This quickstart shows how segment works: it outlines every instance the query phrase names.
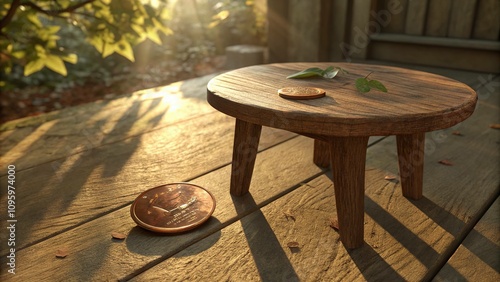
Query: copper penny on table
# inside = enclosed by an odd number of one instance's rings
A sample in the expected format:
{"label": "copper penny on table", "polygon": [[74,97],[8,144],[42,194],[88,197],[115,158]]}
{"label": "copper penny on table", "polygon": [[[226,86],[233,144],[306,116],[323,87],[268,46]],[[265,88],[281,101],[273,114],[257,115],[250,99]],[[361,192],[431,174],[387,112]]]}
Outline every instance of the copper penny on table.
{"label": "copper penny on table", "polygon": [[136,223],[143,228],[156,232],[165,233],[178,233],[190,230],[199,226],[208,220],[215,210],[215,199],[211,193],[202,187],[188,183],[171,183],[150,189],[140,194],[133,203],[131,207],[131,216]]}
{"label": "copper penny on table", "polygon": [[326,93],[326,91],[320,88],[310,87],[286,87],[278,90],[278,93],[280,97],[288,99],[300,100],[309,99],[314,99],[324,97]]}

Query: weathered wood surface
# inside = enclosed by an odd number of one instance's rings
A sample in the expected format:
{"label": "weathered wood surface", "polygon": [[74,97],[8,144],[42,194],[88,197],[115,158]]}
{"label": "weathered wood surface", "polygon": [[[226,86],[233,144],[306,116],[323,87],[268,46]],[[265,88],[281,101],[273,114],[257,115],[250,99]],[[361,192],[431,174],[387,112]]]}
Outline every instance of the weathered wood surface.
{"label": "weathered wood surface", "polygon": [[452,0],[430,0],[428,4],[426,28],[425,35],[430,36],[437,36],[446,37],[449,24],[450,11],[452,4]]}
{"label": "weathered wood surface", "polygon": [[[433,144],[426,153],[424,198],[419,201],[412,201],[402,197],[400,183],[384,180],[385,175],[397,175],[396,141],[392,136],[368,149],[366,175],[365,246],[349,252],[340,244],[338,234],[329,226],[332,215],[336,213],[335,200],[330,177],[323,174],[288,194],[235,223],[195,244],[136,277],[133,281],[150,281],[167,276],[174,281],[211,279],[219,281],[355,281],[359,280],[378,281],[424,281],[432,279],[460,241],[468,234],[476,217],[480,216],[483,206],[497,196],[500,179],[497,172],[500,167],[497,161],[500,156],[497,147],[499,132],[489,128],[489,120],[496,118],[499,108],[484,106],[458,127],[428,134],[428,144]],[[445,166],[437,162],[444,158],[451,158],[455,166]],[[297,242],[300,247],[293,249],[286,246],[291,242]],[[453,130],[459,130],[464,136],[452,135]],[[488,226],[489,232],[497,232],[494,227]],[[243,199],[252,202],[252,195]]]}
{"label": "weathered wood surface", "polygon": [[500,40],[500,21],[498,20],[498,16],[500,13],[500,2],[496,0],[479,0],[479,4],[477,8],[476,17],[476,21],[474,27],[473,34],[473,38],[479,39],[494,40]]}
{"label": "weathered wood surface", "polygon": [[[371,136],[397,134],[410,134],[446,128],[454,125],[470,115],[476,103],[477,95],[472,89],[464,84],[442,76],[394,67],[359,64],[338,63],[334,65],[348,70],[349,74],[337,76],[334,81],[319,78],[299,79],[285,79],[289,75],[311,67],[312,63],[288,63],[256,66],[235,70],[216,77],[209,82],[207,99],[210,104],[224,113],[251,123],[285,129],[295,132],[331,136]],[[325,90],[328,95],[320,99],[297,101],[284,99],[276,95],[277,90],[286,86],[305,87],[318,87]],[[361,95],[354,85],[355,79],[369,75],[371,79],[379,80],[389,89],[387,93]],[[314,63],[314,66],[324,69],[333,63]]]}
{"label": "weathered wood surface", "polygon": [[[100,146],[117,142],[159,128],[174,124],[200,115],[215,112],[213,108],[206,104],[204,91],[200,91],[214,75],[209,75],[203,77],[174,83],[164,87],[160,87],[141,91],[108,101],[101,101],[71,108],[64,111],[50,113],[39,117],[32,117],[3,124],[0,131],[0,167],[4,167],[8,164],[15,163],[18,170],[33,167],[44,162],[55,161],[70,155],[88,151]],[[2,170],[1,175],[6,174]]]}
{"label": "weathered wood surface", "polygon": [[466,238],[444,267],[441,270],[436,277],[435,281],[496,281],[500,280],[500,208],[500,198],[497,199]]}
{"label": "weathered wood surface", "polygon": [[448,27],[448,32],[447,36],[457,38],[470,38],[472,33],[472,29],[474,25],[475,13],[475,9],[477,0],[454,0],[451,7],[450,17],[450,21]]}
{"label": "weathered wood surface", "polygon": [[[162,126],[163,121],[155,128],[110,144],[100,145],[90,150],[58,159],[61,164],[54,173],[51,155],[40,164],[16,172],[19,196],[17,241],[20,245],[17,252],[17,275],[12,277],[2,266],[0,281],[108,281],[136,277],[143,280],[156,277],[160,280],[201,280],[204,276],[214,281],[218,277],[240,280],[259,280],[264,277],[292,278],[294,274],[304,280],[402,279],[420,280],[438,272],[472,228],[479,209],[491,200],[500,182],[498,174],[498,131],[488,127],[492,123],[497,123],[499,110],[498,77],[481,74],[462,77],[479,91],[479,102],[475,114],[457,127],[427,134],[426,163],[424,174],[424,198],[416,203],[402,197],[400,185],[384,179],[385,174],[397,175],[396,138],[373,139],[367,153],[365,237],[366,245],[358,251],[348,252],[339,242],[338,234],[328,226],[330,218],[335,215],[335,200],[331,180],[313,162],[313,140],[264,127],[249,196],[234,198],[229,195],[231,148],[235,120],[213,111],[176,123]],[[129,204],[140,192],[157,185],[185,179],[208,188],[217,198],[217,208],[213,217],[207,224],[192,232],[171,236],[158,236],[136,227],[129,214]],[[55,259],[55,251],[64,247],[68,248],[69,254],[65,259]],[[110,234],[116,231],[127,234],[125,241],[113,240]],[[286,245],[296,240],[301,248],[292,252]],[[441,165],[437,161],[446,158],[453,162],[453,167]],[[0,209],[5,210],[5,193],[1,194]],[[3,245],[0,264],[5,265],[5,249]],[[457,129],[463,136],[450,134]],[[1,231],[2,243],[7,234]],[[20,128],[9,133],[15,135]],[[6,183],[5,175],[0,181]],[[5,230],[4,221],[0,230]]]}
{"label": "weathered wood surface", "polygon": [[418,1],[408,1],[408,8],[405,27],[405,33],[411,35],[423,35],[425,26],[426,19],[426,15],[428,0],[422,0]]}

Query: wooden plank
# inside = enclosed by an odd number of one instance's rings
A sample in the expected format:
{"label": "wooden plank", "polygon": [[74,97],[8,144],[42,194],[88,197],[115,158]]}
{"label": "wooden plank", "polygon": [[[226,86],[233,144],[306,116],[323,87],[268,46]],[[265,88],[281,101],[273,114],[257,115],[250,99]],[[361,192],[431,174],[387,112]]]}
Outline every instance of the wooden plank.
{"label": "wooden plank", "polygon": [[[410,3],[413,1],[403,0],[399,0],[398,3],[401,8],[399,13],[392,13],[390,20],[383,28],[383,33],[405,33],[407,13],[409,6],[409,1]],[[394,0],[384,0],[382,4],[382,9],[389,11],[388,7],[394,3]]]}
{"label": "wooden plank", "polygon": [[269,51],[269,62],[272,63],[288,61],[289,33],[289,27],[290,27],[288,15],[289,11],[289,4],[287,0],[267,0],[267,7],[268,35],[267,44]]}
{"label": "wooden plank", "polygon": [[450,11],[452,3],[452,0],[433,0],[429,2],[428,7],[426,27],[425,35],[430,36],[437,36],[446,37],[448,28]]}
{"label": "wooden plank", "polygon": [[114,143],[145,132],[168,126],[202,115],[216,111],[205,102],[206,90],[206,84],[216,74],[174,83],[161,87],[141,91],[109,101],[99,101],[91,104],[69,108],[58,112],[56,116],[52,113],[47,115],[51,117],[48,121],[42,116],[9,122],[12,129],[0,132],[0,167],[15,163],[18,171],[44,163],[54,161],[72,154],[87,152],[102,145]]}
{"label": "wooden plank", "polygon": [[[191,246],[136,277],[131,281],[144,281],[157,280],[167,276],[175,281],[182,280],[276,281],[280,280],[295,281],[350,281],[365,280],[369,281],[390,280],[415,281],[430,280],[439,269],[439,262],[444,259],[459,236],[470,228],[471,218],[476,216],[483,203],[496,196],[500,179],[497,172],[500,167],[497,161],[500,156],[496,143],[499,133],[484,126],[484,121],[494,116],[499,108],[482,108],[459,127],[465,136],[450,135],[438,143],[433,135],[441,132],[428,133],[428,138],[437,144],[432,152],[427,150],[424,197],[421,201],[411,201],[403,197],[399,183],[384,180],[384,175],[397,173],[396,138],[388,138],[368,149],[367,169],[366,173],[365,244],[362,248],[348,252],[339,242],[339,236],[330,226],[330,219],[336,212],[330,176],[322,175],[288,194],[213,235]],[[438,164],[440,158],[454,156],[455,165],[451,167]],[[297,242],[300,248],[290,248],[286,245],[291,242]]]}
{"label": "wooden plank", "polygon": [[500,2],[497,0],[479,0],[475,20],[474,28],[472,37],[477,39],[494,40],[500,40],[500,21],[498,20],[498,16],[500,13]]}
{"label": "wooden plank", "polygon": [[399,43],[408,43],[422,45],[439,46],[457,48],[477,49],[484,50],[496,51],[500,51],[500,42],[496,41],[484,40],[475,40],[465,39],[451,38],[437,37],[417,36],[413,36],[398,34],[374,34],[370,36],[371,40],[378,41],[390,42]]}
{"label": "wooden plank", "polygon": [[[33,193],[21,202],[31,202],[39,205],[18,207],[18,217],[23,223],[17,231],[16,245],[18,243],[17,262],[20,268],[16,278],[27,282],[31,277],[50,278],[51,280],[82,279],[116,280],[136,272],[164,256],[170,256],[180,251],[189,245],[219,230],[243,216],[270,202],[277,197],[297,187],[297,183],[303,182],[323,171],[312,163],[313,141],[309,137],[295,138],[260,153],[256,160],[256,171],[252,180],[250,193],[258,205],[252,205],[243,198],[232,198],[229,193],[230,165],[196,179],[189,181],[207,188],[217,199],[217,207],[212,219],[200,229],[178,236],[158,236],[137,227],[130,217],[129,204],[141,191],[159,184],[186,179],[186,173],[175,179],[177,173],[174,168],[166,169],[161,167],[148,171],[148,164],[136,162],[145,169],[131,164],[132,168],[125,176],[119,175],[113,183],[105,185],[94,184],[94,187],[105,187],[116,192],[83,191],[66,209],[53,210],[53,203]],[[194,160],[203,161],[198,165],[212,168],[218,165],[213,159],[230,159],[230,145],[226,156],[217,153],[212,146],[220,146],[211,142],[208,149],[212,152],[200,155]],[[111,239],[110,234],[114,231],[129,234],[124,244],[119,244]],[[56,259],[53,252],[62,247],[70,249],[70,256],[63,260]],[[37,220],[47,228],[45,238],[40,238],[39,226],[34,226]],[[40,213],[47,209],[51,210],[52,218],[36,216],[36,212]],[[26,241],[33,242],[32,235],[41,242],[24,248]],[[182,157],[178,160],[168,160],[177,165],[190,160]],[[233,201],[245,205],[245,209],[236,209]],[[4,279],[8,275],[2,267],[0,279]],[[381,138],[375,137],[370,139],[371,145]],[[203,155],[212,156],[208,162],[204,161]],[[227,130],[221,130],[220,135],[230,135]],[[187,163],[183,166],[194,169],[195,165]],[[5,255],[1,255],[0,262],[4,263]],[[136,180],[134,174],[139,174],[140,181]],[[47,261],[47,265],[41,265],[40,261]],[[263,127],[263,143],[266,129]],[[112,200],[107,194],[115,194]],[[281,173],[275,173],[278,166]],[[98,210],[98,216],[91,210]],[[59,194],[64,188],[58,187]],[[27,214],[26,210],[31,210],[32,214]],[[46,190],[51,188],[42,186]],[[144,175],[141,170],[147,171]]]}
{"label": "wooden plank", "polygon": [[428,0],[422,0],[418,1],[409,1],[408,6],[406,22],[405,27],[405,33],[411,35],[423,35],[426,21],[426,16],[427,10]]}
{"label": "wooden plank", "polygon": [[441,270],[433,281],[496,281],[500,280],[500,232],[500,201],[497,197],[497,199],[466,238],[451,258]]}
{"label": "wooden plank", "polygon": [[319,49],[318,43],[319,43],[320,28],[321,16],[320,18],[321,4],[321,0],[304,1],[296,0],[290,0],[289,9],[289,14],[290,32],[288,46],[289,57],[287,61],[318,61]]}
{"label": "wooden plank", "polygon": [[477,0],[455,0],[452,4],[451,11],[450,20],[448,28],[448,37],[461,38],[470,38],[472,34],[472,30],[474,23],[475,9]]}
{"label": "wooden plank", "polygon": [[496,51],[456,48],[451,48],[439,46],[421,45],[402,43],[396,43],[379,41],[379,42],[372,40],[368,57],[372,59],[400,63],[426,65],[432,67],[454,68],[463,70],[493,73],[500,73],[500,65],[496,62],[500,61],[500,52]]}
{"label": "wooden plank", "polygon": [[[28,169],[16,171],[16,200],[21,203],[26,202],[33,203],[16,209],[17,217],[24,219],[17,230],[17,247],[23,247],[114,210],[130,202],[139,192],[165,183],[185,181],[206,173],[216,168],[230,163],[231,158],[234,127],[234,119],[217,112],[137,136],[115,143],[100,146],[91,150]],[[267,128],[263,130],[259,150],[265,149],[296,135],[288,132]],[[3,194],[0,206],[5,207],[7,195]],[[5,176],[0,178],[6,184]]]}
{"label": "wooden plank", "polygon": [[348,16],[347,18],[348,6],[349,4],[347,0],[332,0],[332,10],[333,16],[331,20],[330,34],[331,46],[330,60],[335,61],[340,61],[344,59],[344,52],[342,46],[347,42],[346,37],[346,29],[349,25],[348,24]]}
{"label": "wooden plank", "polygon": [[370,11],[371,5],[370,1],[354,0],[352,5],[353,5],[351,22],[350,43],[350,57],[348,61],[352,58],[357,59],[366,59],[367,48],[369,44],[369,29]]}
{"label": "wooden plank", "polygon": [[[129,212],[130,197],[125,195],[137,196],[139,192],[149,187],[144,184],[137,188],[123,187],[122,192],[118,198],[122,208],[97,218],[37,244],[17,252],[19,268],[15,278],[26,281],[33,277],[40,279],[49,278],[53,281],[70,279],[83,280],[114,280],[121,279],[139,270],[146,265],[164,257],[171,256],[193,243],[215,232],[286,192],[295,188],[297,184],[319,174],[322,170],[312,163],[313,140],[305,137],[299,137],[274,147],[259,154],[256,161],[256,171],[252,180],[250,197],[232,198],[229,192],[230,166],[228,165],[214,172],[193,180],[191,182],[207,188],[217,199],[217,207],[213,216],[204,226],[192,232],[174,236],[159,236],[141,229],[131,220]],[[111,239],[110,234],[115,231],[129,234],[124,243],[117,243]],[[70,255],[63,260],[56,259],[53,252],[65,246],[70,250]],[[209,145],[213,159],[220,157],[230,160],[230,155],[225,157],[214,152],[214,145]],[[64,222],[43,221],[54,229]],[[19,218],[27,226],[29,218],[19,213]],[[150,169],[147,177],[149,181],[156,177]],[[4,280],[8,275],[3,267],[0,279]],[[18,235],[32,231],[28,230],[17,230]],[[88,200],[100,201],[100,194]],[[162,178],[161,183],[170,182],[168,178]],[[95,208],[105,203],[94,204],[90,205]],[[282,173],[276,174],[277,165]],[[161,174],[165,175],[165,171],[174,172],[161,169]],[[80,207],[79,211],[85,212],[86,208]],[[0,260],[4,264],[4,255]],[[115,186],[119,186],[117,179]]]}

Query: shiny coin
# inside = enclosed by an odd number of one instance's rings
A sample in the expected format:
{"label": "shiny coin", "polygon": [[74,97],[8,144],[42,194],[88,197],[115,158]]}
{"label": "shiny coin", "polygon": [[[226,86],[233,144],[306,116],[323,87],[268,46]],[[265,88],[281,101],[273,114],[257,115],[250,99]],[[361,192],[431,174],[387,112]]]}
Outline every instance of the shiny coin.
{"label": "shiny coin", "polygon": [[202,187],[188,183],[172,183],[150,189],[140,194],[133,203],[131,207],[131,216],[138,225],[148,230],[163,233],[178,233],[190,230],[199,226],[208,220],[215,210],[215,200],[212,194]]}
{"label": "shiny coin", "polygon": [[298,100],[307,99],[314,99],[324,97],[326,93],[326,91],[320,88],[308,87],[286,87],[278,90],[278,93],[280,97],[288,99],[294,99]]}

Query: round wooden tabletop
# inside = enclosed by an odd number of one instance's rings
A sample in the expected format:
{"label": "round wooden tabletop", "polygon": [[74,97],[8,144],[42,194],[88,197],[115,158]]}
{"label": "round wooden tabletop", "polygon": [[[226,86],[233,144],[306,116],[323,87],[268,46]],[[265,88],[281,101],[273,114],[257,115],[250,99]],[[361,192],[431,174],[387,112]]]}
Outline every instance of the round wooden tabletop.
{"label": "round wooden tabletop", "polygon": [[[366,136],[408,134],[431,131],[450,127],[466,119],[473,113],[477,99],[477,93],[465,84],[439,75],[413,70],[387,66],[346,63],[330,62],[326,63],[287,63],[251,66],[227,72],[212,79],[207,86],[207,100],[217,110],[239,119],[256,124],[278,128],[300,133],[331,136]],[[312,87],[326,90],[325,97],[309,100],[292,100],[281,98],[277,90],[285,87]],[[289,75],[311,67],[327,68],[329,65],[344,68],[349,74],[339,74],[333,79],[318,77],[299,79],[286,79]],[[355,88],[355,79],[369,75],[369,79],[379,80],[387,87],[388,93],[375,90],[362,94]]]}

